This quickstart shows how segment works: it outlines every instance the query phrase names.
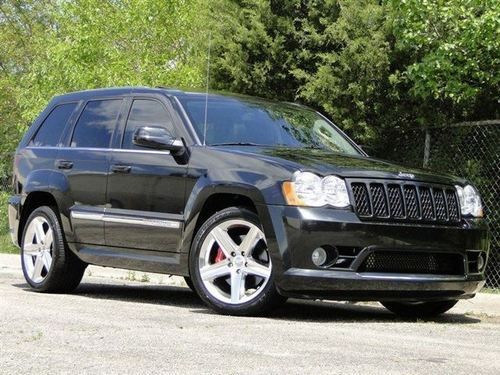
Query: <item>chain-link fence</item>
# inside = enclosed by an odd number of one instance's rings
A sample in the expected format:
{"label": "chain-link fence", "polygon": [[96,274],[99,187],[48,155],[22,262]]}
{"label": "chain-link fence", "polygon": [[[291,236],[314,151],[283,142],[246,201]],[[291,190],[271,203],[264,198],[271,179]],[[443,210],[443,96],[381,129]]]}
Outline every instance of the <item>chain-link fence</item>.
{"label": "chain-link fence", "polygon": [[489,264],[486,272],[487,278],[487,286],[493,288],[500,288],[500,120],[463,123],[451,126],[431,129],[426,131],[414,130],[404,133],[396,133],[392,139],[391,146],[377,152],[377,156],[387,159],[396,160],[411,166],[426,167],[466,178],[476,186],[481,194],[491,233],[491,252]]}

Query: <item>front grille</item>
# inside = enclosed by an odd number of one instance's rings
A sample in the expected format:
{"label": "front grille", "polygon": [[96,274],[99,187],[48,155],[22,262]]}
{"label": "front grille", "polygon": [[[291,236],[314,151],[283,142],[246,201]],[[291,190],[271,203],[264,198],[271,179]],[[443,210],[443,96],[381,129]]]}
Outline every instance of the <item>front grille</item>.
{"label": "front grille", "polygon": [[464,266],[463,255],[457,254],[418,252],[381,251],[379,251],[379,250],[369,254],[358,269],[358,272],[389,273],[412,274],[459,275],[464,275]]}
{"label": "front grille", "polygon": [[354,208],[359,217],[363,219],[377,219],[416,222],[429,222],[445,224],[457,224],[460,220],[458,201],[454,187],[449,186],[422,184],[411,183],[407,182],[397,183],[390,181],[365,182],[359,181],[350,181],[350,186],[354,202]]}

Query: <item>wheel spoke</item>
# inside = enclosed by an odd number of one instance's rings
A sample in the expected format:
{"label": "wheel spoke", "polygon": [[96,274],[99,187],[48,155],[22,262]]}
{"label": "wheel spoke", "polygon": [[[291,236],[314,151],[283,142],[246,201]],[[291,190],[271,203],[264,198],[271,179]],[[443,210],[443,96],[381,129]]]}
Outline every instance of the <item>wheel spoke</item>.
{"label": "wheel spoke", "polygon": [[228,267],[229,261],[225,260],[214,264],[203,267],[200,271],[201,278],[204,280],[212,280],[229,274],[230,272],[230,268]]}
{"label": "wheel spoke", "polygon": [[[240,300],[243,293],[244,295],[244,286],[243,273],[239,272],[235,272],[237,271],[235,269],[231,274],[231,302],[234,303],[238,303]],[[242,290],[243,288],[243,292],[242,294]]]}
{"label": "wheel spoke", "polygon": [[247,256],[249,256],[254,248],[258,240],[260,240],[260,233],[261,233],[259,229],[255,227],[251,227],[247,234],[244,238],[242,242],[239,247],[240,252],[245,252]]}
{"label": "wheel spoke", "polygon": [[231,238],[227,232],[219,227],[217,227],[212,230],[211,234],[216,242],[220,246],[226,257],[227,258],[231,257],[231,253],[237,250],[237,246]]}
{"label": "wheel spoke", "polygon": [[247,262],[246,272],[249,274],[261,277],[265,279],[269,278],[271,271],[271,269],[267,266],[263,265],[259,263],[254,260],[248,259]]}
{"label": "wheel spoke", "polygon": [[29,243],[31,244],[24,244],[23,249],[23,253],[26,255],[34,256],[38,254],[39,251],[37,245],[33,244]]}
{"label": "wheel spoke", "polygon": [[51,254],[47,251],[44,251],[41,256],[43,261],[43,265],[44,265],[47,272],[51,269],[50,268],[52,262],[52,258]]}
{"label": "wheel spoke", "polygon": [[43,244],[46,236],[43,228],[43,221],[37,218],[34,221],[34,226],[36,237],[37,244]]}
{"label": "wheel spoke", "polygon": [[45,235],[44,244],[46,249],[50,249],[51,246],[53,242],[53,232],[51,228],[50,227]]}
{"label": "wheel spoke", "polygon": [[35,260],[32,276],[32,280],[35,281],[40,278],[41,278],[41,274],[43,269],[44,264],[41,255],[38,255]]}

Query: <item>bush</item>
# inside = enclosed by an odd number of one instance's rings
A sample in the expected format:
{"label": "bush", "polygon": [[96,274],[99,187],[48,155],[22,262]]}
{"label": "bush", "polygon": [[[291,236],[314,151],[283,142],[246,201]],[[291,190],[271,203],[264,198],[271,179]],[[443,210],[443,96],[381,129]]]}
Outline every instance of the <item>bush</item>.
{"label": "bush", "polygon": [[0,252],[7,253],[16,253],[18,250],[12,243],[10,238],[8,221],[7,206],[7,200],[10,195],[6,192],[0,191]]}

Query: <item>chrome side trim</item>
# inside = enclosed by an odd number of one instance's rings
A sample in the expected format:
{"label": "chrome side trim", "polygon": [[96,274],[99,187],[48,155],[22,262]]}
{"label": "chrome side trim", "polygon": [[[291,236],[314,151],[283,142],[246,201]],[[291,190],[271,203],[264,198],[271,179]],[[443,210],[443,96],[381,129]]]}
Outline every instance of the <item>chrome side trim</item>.
{"label": "chrome side trim", "polygon": [[111,223],[115,223],[137,225],[159,227],[164,228],[177,229],[181,227],[181,222],[174,220],[167,220],[152,218],[121,216],[115,214],[109,215],[105,213],[100,213],[76,210],[72,210],[70,215],[72,219],[88,220],[93,221],[99,221]]}
{"label": "chrome side trim", "polygon": [[179,229],[181,223],[177,221],[165,220],[158,219],[140,218],[121,217],[113,216],[108,216],[104,215],[104,222],[126,224],[137,225],[157,227]]}
{"label": "chrome side trim", "polygon": [[71,218],[74,219],[78,219],[96,221],[103,221],[104,219],[104,215],[103,213],[99,213],[83,211],[73,211],[72,209],[71,214]]}

